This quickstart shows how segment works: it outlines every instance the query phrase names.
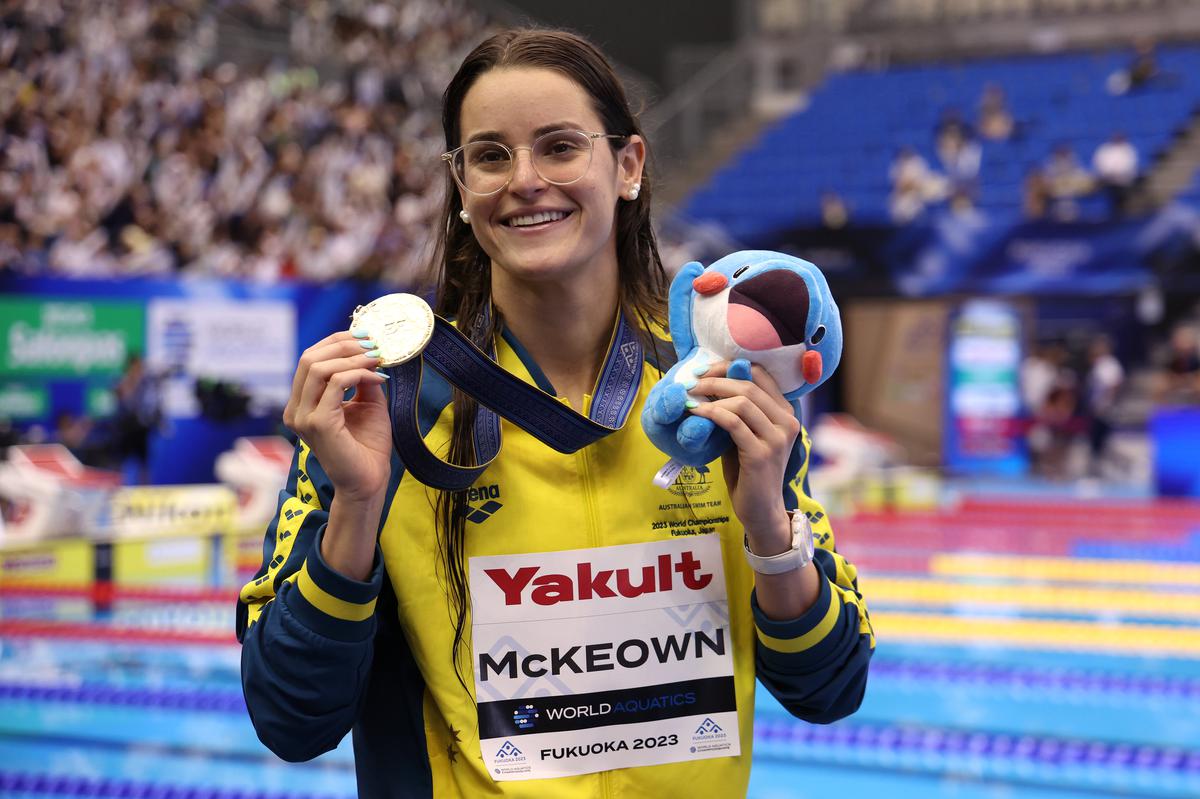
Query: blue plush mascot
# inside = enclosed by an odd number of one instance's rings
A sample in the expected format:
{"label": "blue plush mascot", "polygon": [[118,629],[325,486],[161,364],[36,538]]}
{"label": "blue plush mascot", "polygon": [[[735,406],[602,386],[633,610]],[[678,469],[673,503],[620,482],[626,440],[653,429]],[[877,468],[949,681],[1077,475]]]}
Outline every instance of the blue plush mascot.
{"label": "blue plush mascot", "polygon": [[707,268],[694,261],[683,266],[671,284],[669,296],[669,323],[678,361],[652,389],[642,415],[642,425],[650,440],[681,466],[703,466],[721,455],[731,444],[729,436],[709,420],[688,413],[685,402],[690,398],[703,401],[705,397],[690,397],[684,387],[696,367],[720,360],[729,361],[728,378],[750,380],[750,363],[759,364],[773,377],[799,417],[799,398],[827,380],[841,360],[842,332],[839,312],[821,270],[809,262],[781,253],[766,251],[741,251],[725,256]]}

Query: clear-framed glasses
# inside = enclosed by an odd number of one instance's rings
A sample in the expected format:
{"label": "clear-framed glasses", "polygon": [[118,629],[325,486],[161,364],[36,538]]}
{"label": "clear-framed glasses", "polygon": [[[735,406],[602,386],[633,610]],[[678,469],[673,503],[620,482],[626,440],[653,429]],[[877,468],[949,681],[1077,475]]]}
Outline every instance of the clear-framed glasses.
{"label": "clear-framed glasses", "polygon": [[581,179],[589,169],[595,139],[627,139],[623,135],[587,132],[576,130],[558,130],[546,133],[535,139],[531,146],[511,147],[495,141],[474,141],[443,154],[441,158],[449,164],[454,179],[461,188],[474,195],[487,196],[497,193],[507,185],[513,176],[516,162],[516,150],[529,149],[533,169],[546,182],[556,185],[568,185]]}

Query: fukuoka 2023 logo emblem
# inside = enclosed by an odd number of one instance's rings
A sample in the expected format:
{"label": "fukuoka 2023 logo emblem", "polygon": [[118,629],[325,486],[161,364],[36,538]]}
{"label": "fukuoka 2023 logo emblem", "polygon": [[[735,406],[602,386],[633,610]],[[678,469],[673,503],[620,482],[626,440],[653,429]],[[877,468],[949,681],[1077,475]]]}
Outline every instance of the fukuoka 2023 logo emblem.
{"label": "fukuoka 2023 logo emblem", "polygon": [[496,760],[509,762],[522,760],[526,759],[520,749],[515,746],[511,741],[506,740],[497,752]]}
{"label": "fukuoka 2023 logo emblem", "polygon": [[695,753],[699,751],[710,751],[729,748],[727,736],[722,727],[707,716],[692,734],[692,745],[688,751]]}

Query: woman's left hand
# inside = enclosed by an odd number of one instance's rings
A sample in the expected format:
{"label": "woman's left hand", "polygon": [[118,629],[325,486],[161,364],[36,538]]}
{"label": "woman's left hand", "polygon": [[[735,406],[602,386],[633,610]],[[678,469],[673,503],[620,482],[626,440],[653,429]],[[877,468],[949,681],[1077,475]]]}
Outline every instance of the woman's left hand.
{"label": "woman's left hand", "polygon": [[757,365],[751,367],[749,380],[728,377],[730,369],[737,377],[745,374],[745,360],[731,364],[724,362],[714,363],[689,393],[715,398],[691,410],[692,414],[708,419],[729,433],[734,445],[722,458],[723,471],[730,491],[734,512],[747,532],[754,550],[762,554],[774,554],[790,546],[788,519],[782,492],[786,467],[801,427],[791,405],[783,396],[773,378]]}

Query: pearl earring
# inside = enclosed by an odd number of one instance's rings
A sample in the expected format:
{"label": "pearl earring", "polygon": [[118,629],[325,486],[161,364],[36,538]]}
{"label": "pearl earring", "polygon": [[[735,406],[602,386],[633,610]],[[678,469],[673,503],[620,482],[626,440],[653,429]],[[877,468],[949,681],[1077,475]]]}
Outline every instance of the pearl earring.
{"label": "pearl earring", "polygon": [[470,224],[470,216],[468,212],[464,209],[459,211],[459,216],[463,223]]}
{"label": "pearl earring", "polygon": [[636,200],[638,198],[640,191],[640,183],[634,183],[630,188],[627,196],[630,201]]}

